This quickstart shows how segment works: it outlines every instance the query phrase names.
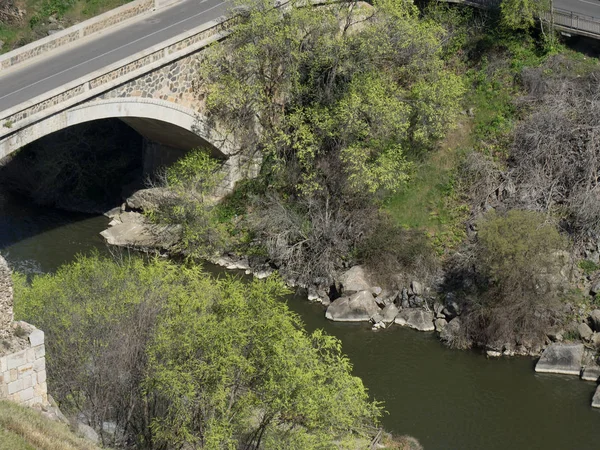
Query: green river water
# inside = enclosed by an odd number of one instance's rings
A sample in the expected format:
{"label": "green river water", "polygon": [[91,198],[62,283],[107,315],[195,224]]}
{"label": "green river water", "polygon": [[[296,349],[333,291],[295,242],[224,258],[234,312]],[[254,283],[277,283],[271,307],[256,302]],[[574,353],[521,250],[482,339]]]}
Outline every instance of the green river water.
{"label": "green river water", "polygon": [[[308,329],[323,328],[343,341],[343,348],[353,362],[355,374],[361,377],[373,396],[385,402],[388,413],[383,420],[384,428],[399,434],[409,434],[417,437],[427,450],[600,450],[600,412],[589,406],[596,384],[561,375],[538,375],[533,372],[534,359],[516,358],[492,360],[476,352],[448,350],[440,344],[433,333],[422,333],[397,327],[374,333],[367,324],[333,323],[325,320],[322,306],[308,303],[301,294],[287,298],[289,306],[302,317]],[[0,194],[0,253],[5,256],[13,269],[29,272],[46,272],[72,260],[77,253],[86,253],[95,248],[103,252],[107,251],[98,233],[107,226],[108,218],[68,213],[32,206],[28,200]],[[211,272],[218,274],[222,269],[207,267]]]}

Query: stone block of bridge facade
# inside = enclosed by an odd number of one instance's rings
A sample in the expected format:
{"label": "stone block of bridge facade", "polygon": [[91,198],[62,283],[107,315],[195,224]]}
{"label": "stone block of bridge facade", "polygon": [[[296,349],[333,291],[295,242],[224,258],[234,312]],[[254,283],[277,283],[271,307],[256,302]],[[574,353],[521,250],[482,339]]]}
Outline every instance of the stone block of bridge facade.
{"label": "stone block of bridge facade", "polygon": [[3,345],[0,349],[0,353],[6,345],[17,349],[0,354],[0,400],[9,400],[23,405],[32,406],[36,404],[48,405],[46,376],[44,332],[25,322],[13,322],[13,294],[10,270],[5,260],[0,255],[0,341]]}

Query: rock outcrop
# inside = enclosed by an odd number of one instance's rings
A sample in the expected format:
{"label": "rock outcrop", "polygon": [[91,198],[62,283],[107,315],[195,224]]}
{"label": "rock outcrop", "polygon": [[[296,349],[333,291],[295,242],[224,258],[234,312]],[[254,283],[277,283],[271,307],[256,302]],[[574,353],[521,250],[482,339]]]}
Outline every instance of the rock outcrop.
{"label": "rock outcrop", "polygon": [[372,286],[368,279],[365,269],[361,266],[355,266],[345,272],[338,278],[339,290],[346,296],[353,294],[357,292],[370,290]]}
{"label": "rock outcrop", "polygon": [[380,311],[380,310],[371,292],[364,290],[354,294],[349,297],[340,297],[330,304],[326,312],[326,318],[333,321],[370,321],[373,316]]}
{"label": "rock outcrop", "polygon": [[421,331],[434,331],[435,328],[433,322],[434,317],[432,312],[427,311],[420,309],[403,309],[395,319],[395,323],[402,326],[406,326]]}
{"label": "rock outcrop", "polygon": [[579,376],[581,371],[584,348],[583,344],[570,344],[554,343],[546,348],[535,367],[535,372],[546,373],[553,373]]}

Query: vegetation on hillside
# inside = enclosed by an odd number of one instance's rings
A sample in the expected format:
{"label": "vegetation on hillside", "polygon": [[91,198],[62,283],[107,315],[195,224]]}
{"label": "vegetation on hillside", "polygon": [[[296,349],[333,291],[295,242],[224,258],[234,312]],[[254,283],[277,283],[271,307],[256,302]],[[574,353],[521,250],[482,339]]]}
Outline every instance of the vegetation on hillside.
{"label": "vegetation on hillside", "polygon": [[5,401],[0,401],[0,450],[100,450],[97,446],[71,433],[66,425],[44,417],[37,411]]}

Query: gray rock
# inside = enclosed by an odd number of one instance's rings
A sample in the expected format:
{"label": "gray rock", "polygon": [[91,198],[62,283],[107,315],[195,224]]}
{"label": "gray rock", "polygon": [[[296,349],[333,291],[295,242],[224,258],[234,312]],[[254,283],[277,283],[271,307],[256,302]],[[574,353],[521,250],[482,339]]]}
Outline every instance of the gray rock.
{"label": "gray rock", "polygon": [[590,321],[593,329],[596,331],[600,332],[600,310],[598,309],[594,309],[590,314]]}
{"label": "gray rock", "polygon": [[120,206],[118,206],[113,208],[103,213],[103,215],[111,219],[115,218],[116,217],[121,214],[122,210]]}
{"label": "gray rock", "polygon": [[546,348],[540,358],[535,367],[535,372],[546,373],[554,373],[571,375],[575,375],[579,376],[581,370],[584,348],[583,344],[572,344],[554,343]]}
{"label": "gray rock", "polygon": [[409,300],[408,291],[406,288],[403,288],[401,294],[401,300],[404,304],[404,301],[408,301]]}
{"label": "gray rock", "polygon": [[454,337],[459,333],[461,326],[460,318],[456,317],[451,320],[448,323],[440,332],[440,339],[447,342],[452,342]]}
{"label": "gray rock", "polygon": [[340,290],[345,295],[350,295],[362,291],[370,290],[371,284],[369,281],[364,269],[362,266],[354,266],[339,277],[338,281],[341,286]]}
{"label": "gray rock", "polygon": [[126,201],[127,206],[132,209],[147,211],[156,209],[162,203],[168,200],[173,200],[177,198],[176,194],[165,188],[156,187],[158,188],[141,189],[132,194]]}
{"label": "gray rock", "polygon": [[435,330],[439,333],[441,333],[443,329],[447,326],[448,322],[445,319],[441,318],[437,318],[436,320],[435,318],[434,324]]}
{"label": "gray rock", "polygon": [[349,297],[342,297],[335,300],[327,309],[326,314],[326,318],[333,321],[369,321],[374,314],[380,311],[371,293],[363,290],[354,294]]}
{"label": "gray rock", "polygon": [[597,382],[600,377],[600,367],[596,363],[592,363],[585,366],[581,375],[582,380],[586,381],[590,381]]}
{"label": "gray rock", "polygon": [[76,431],[80,436],[89,441],[95,444],[99,444],[99,437],[95,430],[89,426],[80,422],[76,422]]}
{"label": "gray rock", "polygon": [[395,304],[391,303],[386,306],[381,312],[383,318],[381,319],[386,323],[393,323],[396,317],[399,313],[399,309],[397,308]]}
{"label": "gray rock", "polygon": [[377,286],[374,286],[370,288],[371,293],[375,296],[379,296],[383,291],[381,287]]}
{"label": "gray rock", "polygon": [[433,307],[433,308],[436,318],[443,318],[445,317],[443,313],[442,312],[444,308],[444,306],[439,302],[434,302]]}
{"label": "gray rock", "polygon": [[416,307],[420,307],[422,306],[424,302],[422,298],[419,296],[414,296],[411,300],[411,306]]}
{"label": "gray rock", "polygon": [[424,293],[424,289],[422,284],[420,282],[416,281],[412,281],[411,284],[411,288],[412,292],[416,295],[421,295]]}
{"label": "gray rock", "polygon": [[585,340],[589,340],[591,337],[593,333],[592,329],[586,324],[584,323],[580,323],[577,327],[577,331],[581,338]]}
{"label": "gray rock", "polygon": [[383,316],[380,311],[377,311],[371,318],[371,322],[373,322],[375,324],[379,323],[383,321]]}
{"label": "gray rock", "polygon": [[100,233],[109,245],[146,250],[149,249],[154,249],[169,250],[180,238],[182,229],[180,225],[157,225],[144,222],[135,222],[131,222],[118,224]]}
{"label": "gray rock", "polygon": [[590,288],[590,294],[595,296],[597,294],[600,292],[600,279],[596,279],[592,284]]}
{"label": "gray rock", "polygon": [[403,299],[401,304],[402,308],[410,308],[410,303],[408,299]]}
{"label": "gray rock", "polygon": [[402,326],[406,326],[421,331],[433,331],[435,328],[433,322],[433,313],[419,309],[407,309],[401,311],[395,319],[394,322]]}
{"label": "gray rock", "polygon": [[600,408],[600,386],[598,386],[593,397],[591,406],[595,408]]}

